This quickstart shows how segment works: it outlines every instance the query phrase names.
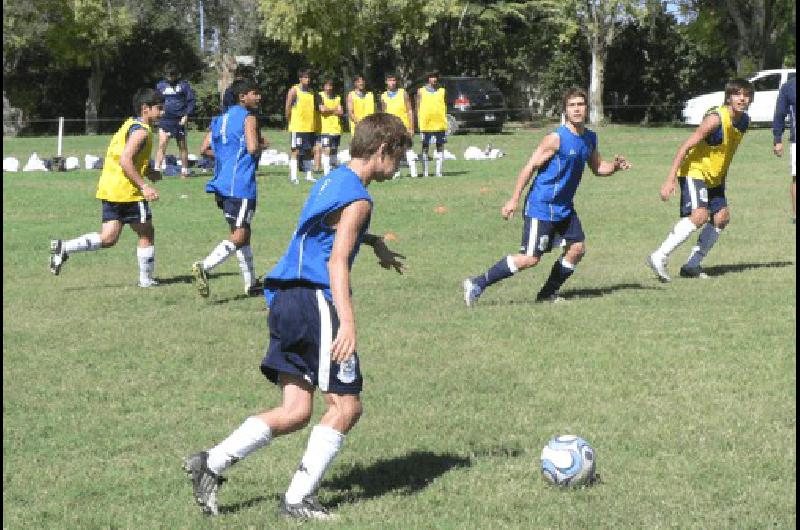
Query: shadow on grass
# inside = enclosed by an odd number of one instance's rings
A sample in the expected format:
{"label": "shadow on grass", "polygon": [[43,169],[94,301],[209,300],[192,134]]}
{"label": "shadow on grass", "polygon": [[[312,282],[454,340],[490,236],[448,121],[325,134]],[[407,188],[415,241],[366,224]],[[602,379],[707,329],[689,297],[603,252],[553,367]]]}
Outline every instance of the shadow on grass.
{"label": "shadow on grass", "polygon": [[243,509],[249,508],[270,499],[270,497],[262,496],[258,496],[248,500],[237,503],[227,505],[223,505],[219,506],[219,510],[220,514],[226,514],[235,513]]}
{"label": "shadow on grass", "polygon": [[[618,291],[627,290],[661,290],[665,288],[658,286],[647,286],[640,283],[623,283],[603,287],[584,289],[576,289],[560,291],[560,296],[566,300],[607,296]],[[537,304],[534,294],[529,299],[519,300],[493,300],[484,302],[480,302],[480,305],[493,306],[510,305]]]}
{"label": "shadow on grass", "polygon": [[708,276],[719,276],[731,273],[740,273],[751,269],[772,268],[777,268],[790,266],[794,264],[794,262],[788,261],[773,261],[775,262],[755,263],[744,263],[725,265],[720,265],[708,267],[704,267],[703,270]]}

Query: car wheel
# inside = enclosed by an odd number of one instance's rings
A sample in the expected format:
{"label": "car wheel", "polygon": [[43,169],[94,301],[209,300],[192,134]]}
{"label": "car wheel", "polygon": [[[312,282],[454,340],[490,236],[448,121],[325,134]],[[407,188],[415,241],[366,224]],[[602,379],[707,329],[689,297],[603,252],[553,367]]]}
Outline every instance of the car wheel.
{"label": "car wheel", "polygon": [[447,136],[453,135],[457,133],[459,129],[459,125],[455,117],[449,114],[446,116],[447,124]]}

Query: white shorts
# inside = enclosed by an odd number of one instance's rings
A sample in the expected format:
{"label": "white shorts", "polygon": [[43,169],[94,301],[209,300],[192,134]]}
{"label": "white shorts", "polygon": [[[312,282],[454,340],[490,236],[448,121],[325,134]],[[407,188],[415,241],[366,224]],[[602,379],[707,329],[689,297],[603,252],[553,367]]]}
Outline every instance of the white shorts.
{"label": "white shorts", "polygon": [[796,143],[792,142],[790,145],[790,156],[791,170],[791,174],[793,177],[796,176]]}

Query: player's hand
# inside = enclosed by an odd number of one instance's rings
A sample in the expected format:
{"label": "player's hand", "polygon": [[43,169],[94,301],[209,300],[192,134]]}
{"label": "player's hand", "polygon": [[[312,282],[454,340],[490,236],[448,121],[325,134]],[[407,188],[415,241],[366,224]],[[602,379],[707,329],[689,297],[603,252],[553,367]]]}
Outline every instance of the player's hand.
{"label": "player's hand", "polygon": [[781,143],[775,143],[773,147],[773,151],[776,156],[781,157],[783,153],[783,144]]}
{"label": "player's hand", "polygon": [[399,259],[406,259],[405,256],[395,252],[388,248],[382,238],[378,238],[372,246],[374,252],[379,261],[380,266],[388,270],[394,268],[401,275],[406,266]]}
{"label": "player's hand", "polygon": [[341,363],[349,359],[356,350],[356,334],[354,325],[351,323],[346,323],[342,322],[340,326],[331,347],[331,360],[337,363]]}
{"label": "player's hand", "polygon": [[663,201],[668,201],[671,195],[674,195],[675,191],[675,183],[673,180],[669,180],[662,185],[660,192],[660,196]]}
{"label": "player's hand", "polygon": [[148,184],[145,183],[142,187],[141,190],[144,197],[147,201],[155,201],[159,199],[159,196],[157,190]]}
{"label": "player's hand", "polygon": [[614,162],[615,170],[626,170],[631,168],[632,166],[623,156],[619,155],[614,155]]}
{"label": "player's hand", "polygon": [[512,198],[507,201],[501,208],[501,214],[504,219],[508,220],[512,218],[515,211],[517,207],[517,201]]}
{"label": "player's hand", "polygon": [[179,121],[180,126],[186,126],[188,122],[188,115],[184,115]]}

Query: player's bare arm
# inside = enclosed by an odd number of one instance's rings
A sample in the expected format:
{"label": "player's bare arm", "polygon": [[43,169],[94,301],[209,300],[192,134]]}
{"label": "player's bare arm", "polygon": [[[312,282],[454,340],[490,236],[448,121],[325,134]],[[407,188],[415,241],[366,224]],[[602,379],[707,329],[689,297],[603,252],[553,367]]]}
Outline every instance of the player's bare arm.
{"label": "player's bare arm", "polygon": [[588,164],[595,176],[609,176],[620,170],[626,170],[632,167],[630,163],[621,155],[615,154],[613,160],[611,161],[604,160],[598,151],[594,150],[588,161]]}
{"label": "player's bare arm", "polygon": [[360,231],[367,221],[371,210],[371,204],[365,200],[358,200],[331,215],[325,221],[337,230],[328,264],[331,291],[340,322],[339,329],[331,347],[331,359],[338,363],[345,361],[356,351],[356,333],[355,318],[351,295],[349,259],[358,240]]}
{"label": "player's bare arm", "polygon": [[778,142],[773,145],[773,152],[776,156],[781,157],[783,153],[784,149],[783,144],[782,142]]}
{"label": "player's bare arm", "polygon": [[[348,118],[351,122],[356,123],[356,119],[354,114],[353,103],[353,96],[352,92],[348,94],[347,98]],[[352,130],[351,133],[353,132]]]}
{"label": "player's bare arm", "polygon": [[393,251],[387,246],[383,237],[372,234],[365,234],[362,239],[363,243],[372,247],[375,254],[379,261],[379,265],[385,269],[394,268],[398,273],[402,274],[405,266],[399,259],[405,259],[405,256]]}
{"label": "player's bare arm", "polygon": [[[126,177],[132,181],[142,192],[145,199],[149,201],[154,201],[158,199],[158,194],[155,188],[149,185],[140,174],[133,161],[134,156],[142,149],[147,139],[149,133],[143,129],[137,129],[130,135],[120,156],[120,165]],[[158,181],[158,176],[154,178]]]}
{"label": "player's bare arm", "polygon": [[560,145],[560,140],[558,134],[554,133],[550,133],[544,137],[518,175],[515,188],[510,199],[505,203],[501,209],[501,215],[506,219],[510,219],[514,214],[523,191],[527,186],[531,179],[535,170],[547,163],[558,150]]}
{"label": "player's bare arm", "polygon": [[245,138],[246,148],[249,154],[254,157],[258,157],[264,146],[260,134],[258,127],[258,121],[256,117],[252,115],[248,115],[245,119]]}
{"label": "player's bare arm", "polygon": [[292,86],[287,93],[285,108],[285,116],[288,123],[291,118],[292,110],[292,106],[296,98],[296,87]]}
{"label": "player's bare arm", "polygon": [[207,157],[214,158],[215,156],[214,152],[211,146],[211,134],[209,130],[205,135],[201,144],[200,150],[200,154]]}
{"label": "player's bare arm", "polygon": [[660,190],[660,196],[663,201],[667,201],[671,195],[675,194],[677,173],[683,161],[690,149],[697,145],[721,125],[721,120],[718,114],[713,113],[706,116],[697,128],[679,148],[674,158],[668,175]]}
{"label": "player's bare arm", "polygon": [[405,103],[408,115],[409,124],[409,132],[413,137],[414,131],[414,111],[408,92],[404,92]]}

